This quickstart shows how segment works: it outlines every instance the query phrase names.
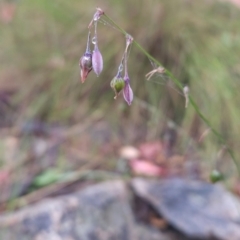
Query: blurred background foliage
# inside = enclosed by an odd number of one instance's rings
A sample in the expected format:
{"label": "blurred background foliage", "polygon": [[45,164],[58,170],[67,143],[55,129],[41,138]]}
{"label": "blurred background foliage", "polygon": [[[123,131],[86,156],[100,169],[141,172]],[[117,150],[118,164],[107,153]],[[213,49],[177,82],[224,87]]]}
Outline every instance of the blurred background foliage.
{"label": "blurred background foliage", "polygon": [[[92,71],[84,85],[80,83],[78,62],[85,50],[88,32],[87,27],[97,7],[100,7],[116,22],[178,78],[183,83],[189,86],[191,94],[204,114],[212,124],[224,137],[239,159],[240,137],[239,119],[240,115],[240,96],[237,92],[240,86],[240,30],[240,10],[235,6],[227,2],[214,0],[159,0],[99,1],[31,0],[1,1],[0,42],[0,112],[1,116],[0,123],[2,128],[24,125],[30,121],[36,121],[63,126],[67,128],[76,124],[87,123],[92,126],[96,125],[95,116],[101,116],[108,125],[112,135],[111,143],[120,142],[124,145],[159,139],[170,138],[175,142],[175,151],[190,158],[196,158],[206,162],[210,169],[217,164],[230,176],[235,170],[230,158],[224,151],[224,147],[202,122],[191,105],[186,109],[183,95],[172,82],[159,74],[155,74],[148,82],[145,75],[154,68],[149,59],[132,46],[128,63],[131,82],[135,97],[130,108],[120,96],[117,100],[113,100],[114,94],[110,88],[110,81],[115,75],[125,47],[125,37],[111,25],[98,24],[99,47],[104,59],[104,70],[98,78]],[[177,133],[178,137],[170,135],[173,128]],[[88,146],[91,151],[96,151],[93,146]]]}

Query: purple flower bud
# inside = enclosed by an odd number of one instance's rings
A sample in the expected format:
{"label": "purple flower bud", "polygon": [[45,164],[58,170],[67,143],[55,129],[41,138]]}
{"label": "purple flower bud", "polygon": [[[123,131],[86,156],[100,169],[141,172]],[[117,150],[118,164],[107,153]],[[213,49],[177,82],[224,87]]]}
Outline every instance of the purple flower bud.
{"label": "purple flower bud", "polygon": [[103,59],[101,54],[98,48],[97,43],[96,41],[95,46],[95,48],[93,52],[92,59],[92,61],[93,69],[97,76],[99,76],[103,69]]}
{"label": "purple flower bud", "polygon": [[125,85],[123,91],[123,96],[125,100],[128,104],[129,105],[131,105],[131,103],[133,100],[133,95],[134,97],[132,89],[130,85],[130,80],[128,76],[126,76],[124,77]]}
{"label": "purple flower bud", "polygon": [[85,53],[80,59],[79,64],[81,69],[80,73],[81,77],[81,81],[83,84],[86,79],[89,73],[92,69],[92,56],[90,46],[90,33],[89,31],[88,36],[87,45]]}
{"label": "purple flower bud", "polygon": [[123,88],[124,90],[125,82],[123,78],[122,79],[121,73],[118,73],[117,76],[115,76],[112,80],[110,84],[111,88],[113,88],[114,92],[115,92],[115,96],[114,99],[116,99],[118,95],[122,90]]}
{"label": "purple flower bud", "polygon": [[80,73],[81,77],[81,81],[83,84],[86,79],[89,73],[92,69],[92,54],[90,52],[86,52],[80,59],[80,60],[79,64],[81,69]]}

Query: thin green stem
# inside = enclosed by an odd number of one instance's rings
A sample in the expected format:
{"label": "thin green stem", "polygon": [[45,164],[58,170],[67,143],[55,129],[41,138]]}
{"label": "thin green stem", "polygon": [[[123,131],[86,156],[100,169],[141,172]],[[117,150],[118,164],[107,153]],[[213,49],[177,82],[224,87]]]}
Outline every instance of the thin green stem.
{"label": "thin green stem", "polygon": [[[233,150],[229,147],[227,143],[223,137],[217,130],[213,128],[209,120],[204,115],[200,110],[198,106],[195,102],[191,96],[189,96],[189,99],[190,103],[199,116],[203,121],[211,130],[221,143],[222,144],[226,147],[227,151],[231,157],[237,169],[239,177],[240,175],[240,165],[239,165],[237,160],[235,157]],[[133,42],[142,53],[159,66],[162,66],[162,64],[147,52],[134,38]],[[171,73],[168,69],[164,68],[166,75],[171,78],[174,83],[183,91],[183,86],[181,82]],[[111,19],[108,15],[104,14],[104,17],[112,24],[116,27],[126,36],[128,33],[118,25],[115,21]]]}

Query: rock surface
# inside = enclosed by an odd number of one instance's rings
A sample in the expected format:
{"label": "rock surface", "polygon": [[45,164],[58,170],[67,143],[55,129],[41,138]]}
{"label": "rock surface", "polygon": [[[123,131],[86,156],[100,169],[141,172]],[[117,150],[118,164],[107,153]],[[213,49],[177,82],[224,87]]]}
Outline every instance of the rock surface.
{"label": "rock surface", "polygon": [[0,217],[0,239],[9,240],[99,240],[159,240],[171,240],[176,238],[169,237],[154,229],[148,228],[135,222],[133,213],[131,209],[128,191],[124,182],[120,181],[111,181],[91,186],[79,192],[70,195],[47,200],[41,202],[11,214]]}
{"label": "rock surface", "polygon": [[[240,239],[239,210],[239,204],[233,197],[233,196],[220,187],[201,182],[192,182],[179,179],[159,180],[154,180],[134,179],[132,182],[132,191],[125,182],[119,180],[109,181],[86,187],[86,188],[72,194],[42,201],[12,213],[0,216],[0,240],[117,240],[205,240],[203,239],[235,240]],[[133,210],[133,192],[148,204],[152,205],[157,212],[166,219],[173,228],[163,231],[147,223],[137,221],[136,214]],[[178,231],[174,230],[175,227]]]}
{"label": "rock surface", "polygon": [[178,179],[172,179],[160,181],[147,181],[143,179],[133,179],[132,184],[135,193],[146,201],[173,226],[181,232],[192,238],[205,239],[238,240],[240,239],[240,205],[236,198],[225,190],[220,186],[210,184],[198,181],[193,181]]}

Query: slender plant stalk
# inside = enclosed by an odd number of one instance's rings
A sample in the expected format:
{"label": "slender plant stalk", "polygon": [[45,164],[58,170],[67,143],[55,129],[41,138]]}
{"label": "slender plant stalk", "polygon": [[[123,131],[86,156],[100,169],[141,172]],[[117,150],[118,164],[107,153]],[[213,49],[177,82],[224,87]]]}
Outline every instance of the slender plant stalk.
{"label": "slender plant stalk", "polygon": [[[227,151],[231,157],[237,169],[239,177],[240,175],[240,165],[239,165],[237,160],[235,157],[233,150],[229,147],[227,143],[223,137],[217,130],[213,128],[210,122],[200,110],[198,106],[195,102],[191,96],[189,96],[189,101],[192,106],[199,116],[203,121],[211,130],[214,134],[219,140],[226,148]],[[151,55],[134,39],[133,42],[141,52],[160,67],[162,64]],[[183,91],[183,86],[181,82],[171,73],[168,69],[164,68],[166,75],[171,78],[174,83]],[[112,24],[119,29],[119,31],[123,33],[124,35],[129,34],[123,29],[113,20],[106,14],[102,15]]]}

